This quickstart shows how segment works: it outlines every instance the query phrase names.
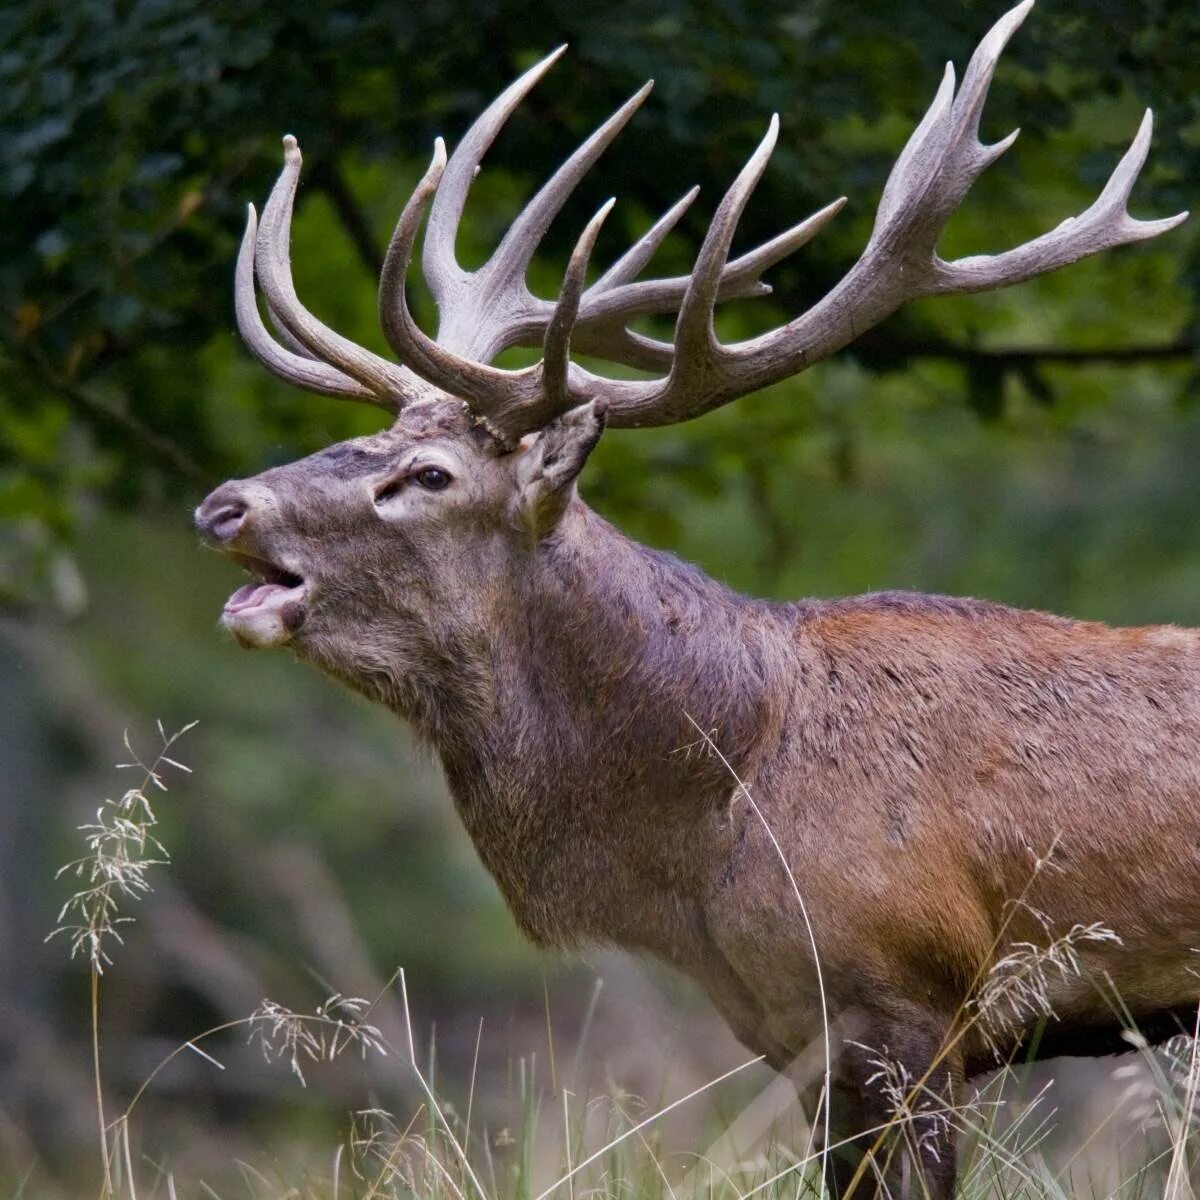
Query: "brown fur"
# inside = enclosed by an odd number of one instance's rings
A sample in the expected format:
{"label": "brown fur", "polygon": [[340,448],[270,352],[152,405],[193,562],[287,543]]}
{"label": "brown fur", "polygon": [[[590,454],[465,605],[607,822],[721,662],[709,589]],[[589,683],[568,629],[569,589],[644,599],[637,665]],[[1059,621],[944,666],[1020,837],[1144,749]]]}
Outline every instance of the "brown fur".
{"label": "brown fur", "polygon": [[[303,575],[308,589],[287,634],[295,653],[408,719],[438,750],[461,817],[523,931],[545,945],[608,942],[653,953],[698,980],[745,1043],[782,1069],[821,1032],[812,950],[788,877],[751,806],[691,722],[709,733],[777,836],[809,910],[832,1009],[858,1014],[858,1038],[923,1076],[986,971],[1017,941],[1044,944],[1077,924],[1104,923],[1123,941],[1082,943],[1083,978],[1050,976],[1048,1048],[1110,1049],[1114,1015],[1089,979],[1107,976],[1130,1010],[1165,1034],[1196,1004],[1195,947],[1200,946],[1200,634],[1176,628],[1122,630],[976,601],[890,592],[838,601],[772,604],[741,597],[674,558],[633,544],[575,498],[573,481],[602,424],[585,408],[514,454],[499,453],[451,400],[409,409],[391,430],[218,489],[197,514],[211,539],[217,514],[232,501],[247,511],[231,548],[267,558]],[[850,1133],[888,1118],[865,1051],[849,1045],[838,1056],[835,1127]],[[393,510],[373,504],[374,490],[417,451],[441,456],[455,478],[446,492],[424,495],[410,483]],[[944,1093],[995,1061],[977,1029],[956,1043],[929,1078]],[[955,1179],[951,1144],[923,1161],[931,1195],[949,1197]],[[1007,1035],[1014,1052],[1036,1033],[1029,1022]],[[834,1174],[843,1187],[854,1163],[840,1162]]]}

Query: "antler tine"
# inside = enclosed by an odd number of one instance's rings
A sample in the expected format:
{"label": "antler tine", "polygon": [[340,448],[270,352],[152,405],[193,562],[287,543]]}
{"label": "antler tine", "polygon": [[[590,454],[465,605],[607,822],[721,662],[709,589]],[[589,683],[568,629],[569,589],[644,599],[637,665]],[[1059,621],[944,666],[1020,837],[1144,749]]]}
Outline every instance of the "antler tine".
{"label": "antler tine", "polygon": [[535,251],[550,225],[582,178],[635,114],[653,89],[653,81],[648,81],[583,142],[554,173],[512,223],[492,258],[483,270],[505,279],[523,277]]}
{"label": "antler tine", "polygon": [[1035,0],[1023,1],[1001,17],[992,27],[981,41],[968,63],[955,103],[956,124],[983,159],[979,167],[980,172],[1009,147],[1019,131],[1015,131],[990,147],[981,142],[979,135],[980,120],[996,67],[1006,46],[1033,8]]}
{"label": "antler tine", "polygon": [[[571,395],[568,383],[572,331],[578,316],[588,263],[602,225],[615,204],[615,198],[610,198],[597,211],[580,236],[570,258],[553,316],[547,327],[542,356],[543,390],[548,407],[558,414],[578,403]],[[531,427],[535,427],[542,422],[534,417]],[[499,414],[492,414],[493,423]]]}
{"label": "antler tine", "polygon": [[254,266],[272,310],[289,332],[318,358],[362,384],[385,407],[397,410],[411,397],[412,385],[397,366],[387,362],[328,328],[304,307],[296,293],[291,274],[289,248],[290,226],[295,193],[301,166],[301,154],[296,139],[289,134],[284,140],[284,167],[269,197],[258,233]]}
{"label": "antler tine", "polygon": [[847,197],[841,196],[794,226],[753,250],[746,253],[727,265],[722,276],[719,298],[724,298],[735,287],[744,287],[752,282],[765,290],[765,294],[770,292],[770,287],[757,279],[762,273],[807,244],[840,212],[847,202]]}
{"label": "antler tine", "polygon": [[267,305],[267,316],[275,337],[288,349],[299,355],[308,359],[314,359],[312,352],[290,333],[268,303]]}
{"label": "antler tine", "polygon": [[679,200],[644,234],[627,250],[598,278],[589,291],[597,295],[634,280],[646,266],[659,247],[694,201],[700,190],[698,185],[693,187]]}
{"label": "antler tine", "polygon": [[902,218],[915,208],[914,201],[922,197],[922,184],[930,182],[929,171],[944,150],[956,82],[953,64],[947,62],[941,83],[933,101],[910,137],[889,174],[877,207],[876,218],[869,245],[877,241]]}
{"label": "antler tine", "polygon": [[235,273],[235,309],[238,328],[244,342],[253,355],[273,373],[288,382],[304,389],[326,395],[363,401],[387,408],[391,407],[384,399],[330,365],[296,353],[278,344],[262,320],[255,293],[254,274],[254,257],[258,223],[254,205],[248,205],[246,228],[240,245]]}
{"label": "antler tine", "polygon": [[718,208],[699,252],[680,308],[676,326],[673,378],[701,374],[712,360],[721,357],[723,349],[716,340],[713,324],[713,312],[732,240],[742,213],[769,160],[778,138],[779,117],[773,113],[766,134],[727,192]]}
{"label": "antler tine", "polygon": [[[398,219],[389,243],[381,273],[378,300],[380,322],[386,338],[397,354],[402,354],[412,339],[408,326],[414,323],[407,308],[405,287],[416,236],[430,199],[437,191],[446,167],[446,153],[443,138],[436,137],[430,165],[410,195]],[[422,364],[418,354],[415,358],[418,369]]]}
{"label": "antler tine", "polygon": [[[1138,132],[1129,148],[1118,164],[1101,194],[1091,208],[1101,212],[1115,213],[1123,217],[1122,229],[1131,240],[1144,240],[1176,227],[1190,215],[1186,210],[1171,217],[1147,221],[1131,218],[1127,211],[1127,205],[1134,185],[1147,158],[1153,134],[1153,114],[1151,109],[1146,108]],[[1077,220],[1084,220],[1086,213]]]}
{"label": "antler tine", "polygon": [[467,273],[457,264],[455,242],[469,189],[481,160],[513,111],[565,51],[566,45],[561,45],[523,74],[499,95],[472,125],[458,145],[446,166],[441,187],[434,201],[425,238],[422,261],[423,275],[436,301],[440,304],[453,285],[466,278]]}
{"label": "antler tine", "polygon": [[949,262],[935,260],[935,275],[927,288],[927,293],[956,294],[1009,286],[1116,246],[1152,238],[1181,224],[1189,215],[1187,211],[1158,220],[1140,220],[1130,217],[1126,207],[1133,185],[1147,156],[1153,128],[1152,112],[1146,109],[1138,133],[1095,202],[1079,216],[1066,219],[1058,227],[1021,246],[1000,254],[973,256]]}
{"label": "antler tine", "polygon": [[429,382],[468,402],[478,414],[515,401],[530,401],[536,398],[536,367],[518,371],[506,371],[461,357],[425,334],[413,318],[406,301],[405,283],[418,230],[430,200],[437,192],[447,166],[444,142],[438,137],[430,166],[410,197],[398,221],[385,258],[379,293],[381,323],[387,340],[400,357]]}

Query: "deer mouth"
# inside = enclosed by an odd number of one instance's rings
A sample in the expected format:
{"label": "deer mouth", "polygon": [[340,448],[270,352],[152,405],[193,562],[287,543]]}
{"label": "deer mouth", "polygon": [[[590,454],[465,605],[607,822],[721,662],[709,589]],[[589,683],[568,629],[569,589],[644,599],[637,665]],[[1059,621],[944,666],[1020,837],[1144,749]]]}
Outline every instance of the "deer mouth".
{"label": "deer mouth", "polygon": [[237,589],[226,602],[222,614],[222,623],[240,643],[247,646],[260,647],[280,644],[289,640],[304,622],[306,611],[307,584],[303,577],[266,559],[239,552],[227,551],[228,555],[253,577],[252,581]]}

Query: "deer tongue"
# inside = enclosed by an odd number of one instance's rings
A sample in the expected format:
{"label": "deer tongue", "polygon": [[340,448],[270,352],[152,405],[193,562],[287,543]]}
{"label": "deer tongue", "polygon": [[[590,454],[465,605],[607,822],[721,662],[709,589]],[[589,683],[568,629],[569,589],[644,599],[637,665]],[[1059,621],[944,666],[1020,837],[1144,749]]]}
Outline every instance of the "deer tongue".
{"label": "deer tongue", "polygon": [[256,608],[268,601],[276,594],[291,591],[292,589],[280,583],[266,582],[268,583],[252,583],[241,586],[230,596],[224,607],[225,614],[234,614]]}

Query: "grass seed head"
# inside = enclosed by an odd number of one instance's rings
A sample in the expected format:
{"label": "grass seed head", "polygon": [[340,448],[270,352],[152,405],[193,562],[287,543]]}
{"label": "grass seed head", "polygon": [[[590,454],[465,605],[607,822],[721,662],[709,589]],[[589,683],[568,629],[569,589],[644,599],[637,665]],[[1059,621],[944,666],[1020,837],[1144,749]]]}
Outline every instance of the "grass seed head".
{"label": "grass seed head", "polygon": [[153,890],[146,875],[151,867],[168,863],[169,853],[152,831],[157,822],[150,796],[151,789],[166,792],[165,771],[170,768],[190,773],[187,767],[167,755],[175,742],[195,725],[195,721],[168,736],[159,721],[158,730],[162,744],[158,753],[148,765],[133,749],[127,732],[123,741],[132,761],[118,764],[118,769],[132,769],[142,772],[141,782],[116,799],[105,799],[96,812],[95,820],[78,827],[84,835],[85,854],[61,867],[55,876],[73,875],[84,884],[63,905],[47,941],[60,934],[67,937],[72,958],[84,955],[97,975],[112,963],[110,946],[124,943],[118,928],[134,919],[121,913],[121,901],[138,901]]}

